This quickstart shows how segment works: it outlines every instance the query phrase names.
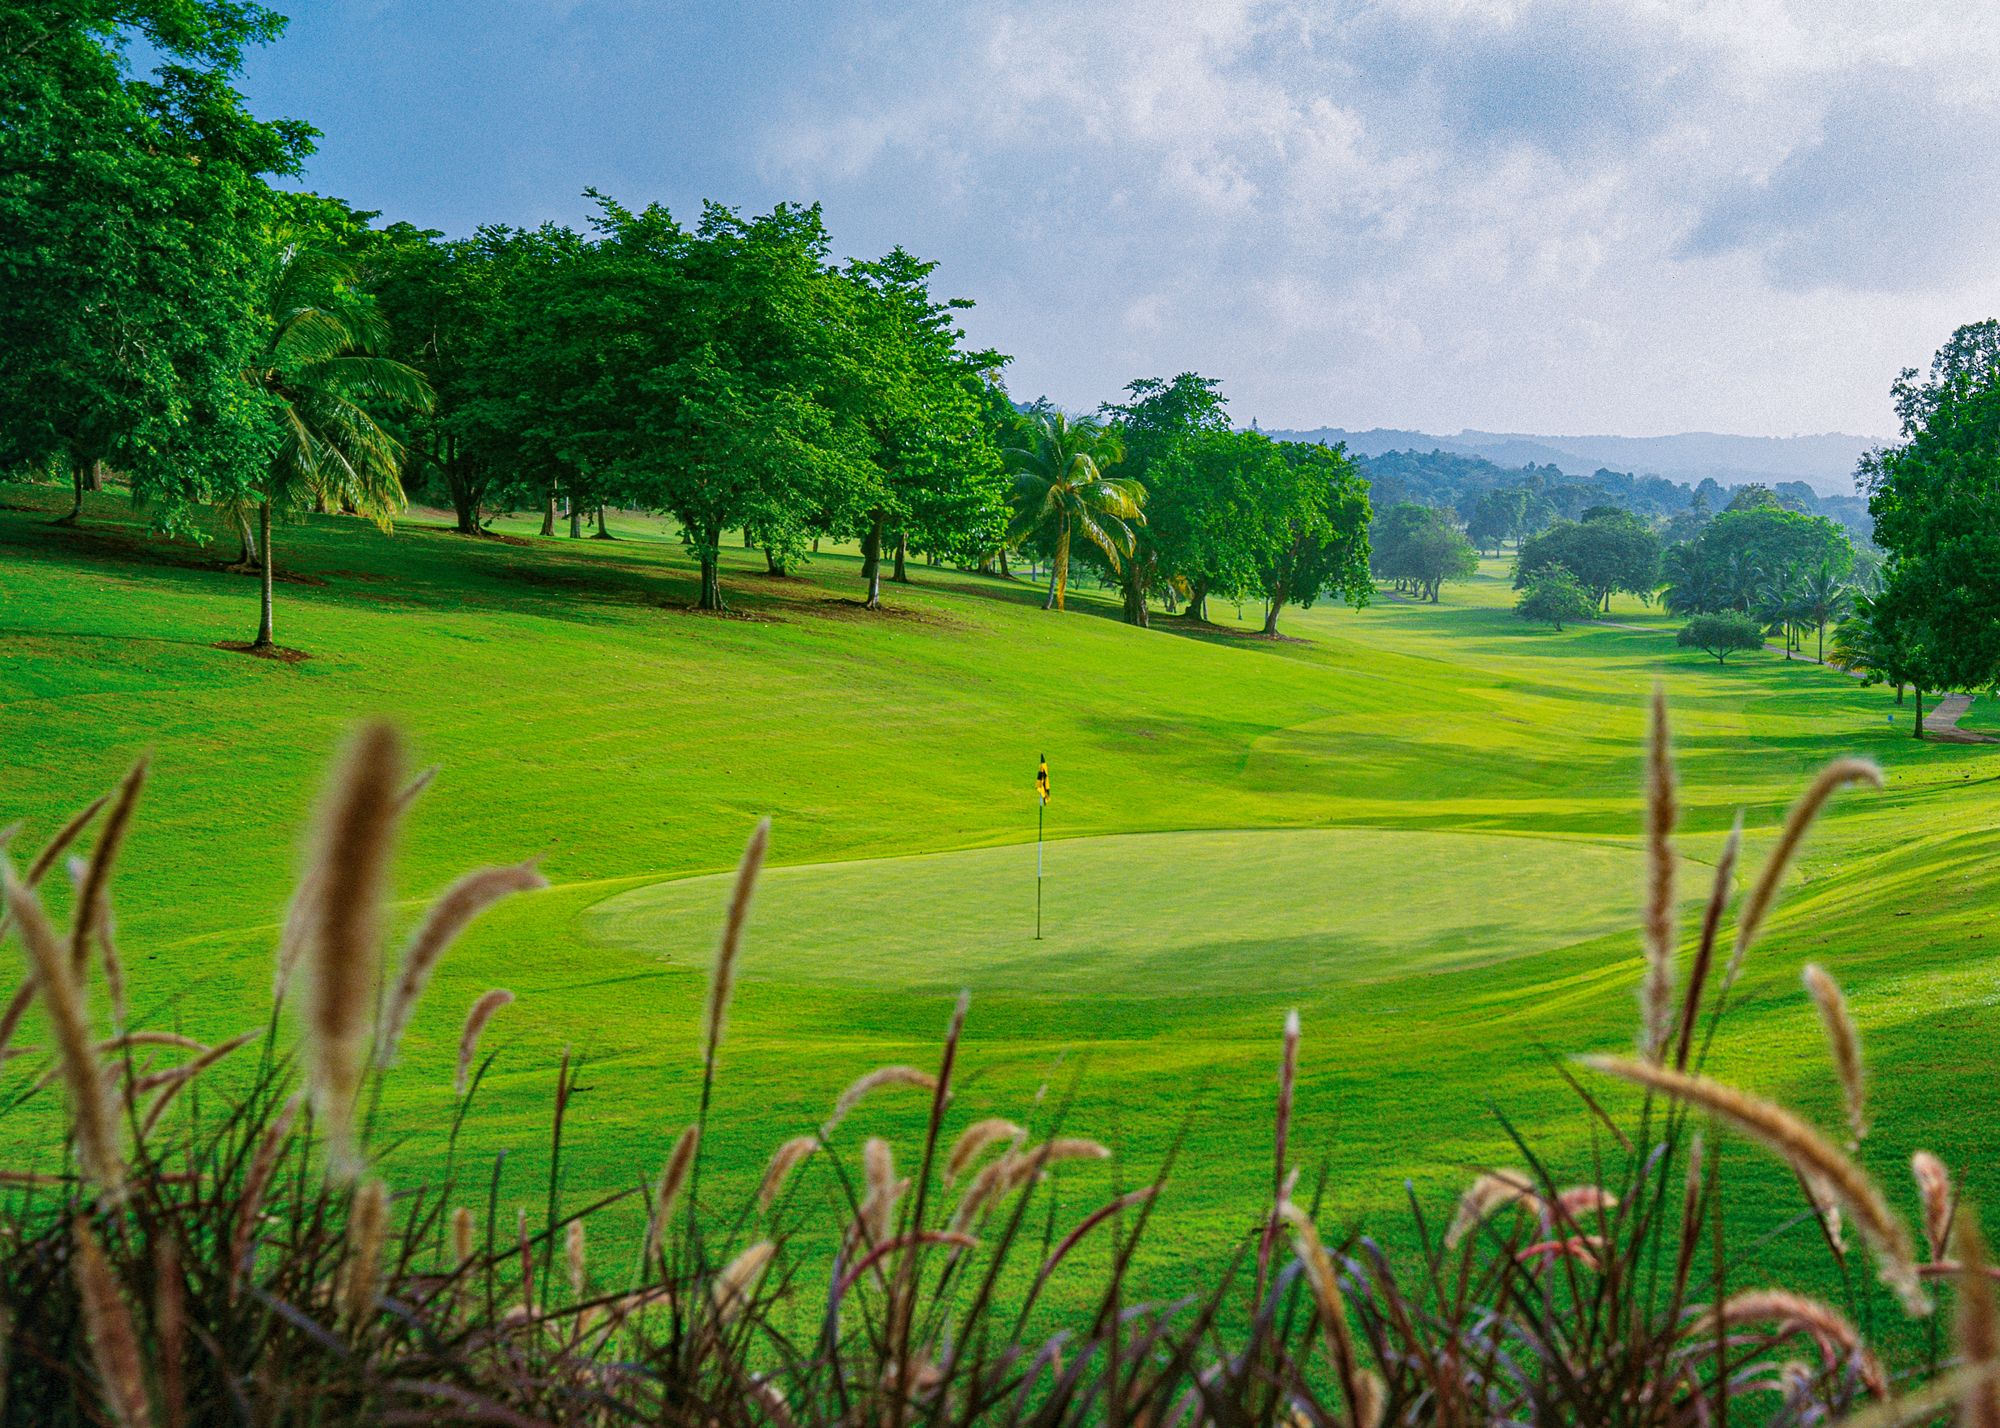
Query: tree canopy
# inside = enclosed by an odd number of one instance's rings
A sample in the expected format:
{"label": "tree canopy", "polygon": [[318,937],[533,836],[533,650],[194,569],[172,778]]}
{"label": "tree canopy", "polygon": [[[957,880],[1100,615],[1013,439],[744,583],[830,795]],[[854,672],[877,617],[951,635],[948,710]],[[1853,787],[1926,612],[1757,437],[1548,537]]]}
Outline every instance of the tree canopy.
{"label": "tree canopy", "polygon": [[1522,593],[1515,606],[1515,614],[1522,619],[1549,624],[1559,632],[1565,624],[1587,621],[1597,612],[1597,597],[1565,567],[1555,564],[1544,564],[1536,569],[1520,586]]}
{"label": "tree canopy", "polygon": [[[255,273],[286,201],[264,177],[296,172],[314,137],[303,123],[255,120],[231,85],[246,48],[277,36],[284,21],[259,5],[225,0],[6,0],[0,6],[0,276],[0,467],[69,471],[80,493],[99,462],[124,471],[160,526],[186,531],[195,513],[262,465],[275,434],[241,376],[260,339]],[[130,34],[143,40],[160,62],[150,73],[135,73],[123,38]]]}
{"label": "tree canopy", "polygon": [[1990,320],[1959,328],[1934,358],[1928,377],[1906,369],[1891,388],[1901,424],[1901,440],[1864,461],[1861,476],[1869,494],[1879,543],[1887,553],[1883,587],[1873,606],[1873,619],[1883,631],[1892,631],[1913,683],[1928,689],[1974,689],[2000,679],[2000,324]]}
{"label": "tree canopy", "polygon": [[1468,579],[1478,570],[1477,552],[1444,512],[1408,501],[1394,506],[1377,519],[1371,537],[1371,565],[1374,574],[1431,603],[1437,603],[1442,583]]}
{"label": "tree canopy", "polygon": [[1682,647],[1699,649],[1712,656],[1721,664],[1733,653],[1760,650],[1764,644],[1764,632],[1758,621],[1740,612],[1726,611],[1719,613],[1697,615],[1677,633],[1677,644]]}
{"label": "tree canopy", "polygon": [[1520,590],[1537,571],[1554,566],[1564,568],[1590,593],[1598,607],[1606,606],[1612,593],[1626,593],[1650,600],[1660,584],[1661,543],[1646,522],[1626,511],[1601,507],[1586,511],[1581,521],[1560,521],[1520,545],[1514,583]]}

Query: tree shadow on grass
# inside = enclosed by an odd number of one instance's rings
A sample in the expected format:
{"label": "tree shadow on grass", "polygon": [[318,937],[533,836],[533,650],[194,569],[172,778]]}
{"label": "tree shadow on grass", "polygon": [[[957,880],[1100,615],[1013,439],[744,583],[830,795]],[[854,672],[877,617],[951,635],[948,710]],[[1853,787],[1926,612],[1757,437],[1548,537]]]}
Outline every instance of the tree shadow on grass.
{"label": "tree shadow on grass", "polygon": [[[1147,631],[1230,647],[1313,646],[1318,641],[1284,632],[1269,637],[1260,630],[1231,628],[1205,621],[1191,621],[1184,615],[1149,610]],[[922,588],[1023,607],[1041,607],[1047,599],[1047,584],[994,575],[923,582]],[[1078,615],[1125,624],[1121,602],[1100,591],[1079,592],[1072,587],[1064,611],[1047,613],[1054,615]]]}

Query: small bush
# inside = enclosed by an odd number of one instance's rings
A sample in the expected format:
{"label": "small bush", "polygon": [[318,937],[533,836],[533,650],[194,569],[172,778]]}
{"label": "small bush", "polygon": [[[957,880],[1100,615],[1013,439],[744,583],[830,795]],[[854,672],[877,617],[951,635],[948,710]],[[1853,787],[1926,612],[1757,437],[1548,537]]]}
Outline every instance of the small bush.
{"label": "small bush", "polygon": [[[1336,1219],[1323,1187],[1300,1188],[1290,1134],[1304,1030],[1289,1017],[1277,1045],[1270,1197],[1244,1209],[1245,1240],[1203,1291],[1166,1303],[1133,1298],[1125,1270],[1170,1195],[1166,1173],[1045,1234],[1028,1234],[1041,1184],[1070,1162],[1109,1155],[1097,1142],[954,1114],[954,1074],[968,1010],[961,999],[932,1070],[885,1066],[850,1085],[820,1124],[779,1145],[750,1204],[702,1198],[703,1147],[749,898],[764,854],[760,826],[739,870],[710,981],[701,1098],[641,1190],[568,1214],[556,1194],[573,1068],[556,1066],[548,1213],[500,1223],[483,1171],[407,1181],[371,1138],[371,1106],[432,967],[481,907],[540,884],[528,865],[471,873],[443,893],[394,970],[382,967],[384,873],[397,829],[422,784],[405,785],[393,731],[365,730],[340,767],[282,938],[277,1001],[300,1000],[305,1034],[294,1052],[273,1047],[277,1007],[266,1031],[212,1047],[162,1032],[92,1028],[86,982],[94,963],[122,1023],[125,990],[108,889],[144,770],[76,818],[19,874],[0,856],[6,915],[32,969],[0,1022],[2,1048],[38,1000],[55,1049],[5,1103],[64,1097],[73,1153],[61,1166],[0,1172],[0,1422],[25,1425],[460,1424],[806,1428],[995,1425],[1344,1425],[1819,1423],[1897,1391],[1851,1314],[1785,1288],[1729,1289],[1770,1228],[1720,1214],[1716,1157],[1704,1154],[1702,1124],[1734,1128],[1791,1166],[1845,1278],[1844,1216],[1895,1298],[1921,1313],[1927,1283],[1957,1285],[1960,1365],[1920,1390],[1932,1417],[1964,1398],[1971,1423],[1993,1423],[2000,1340],[1984,1241],[1935,1157],[1916,1157],[1922,1236],[1914,1238],[1855,1155],[1791,1113],[1700,1074],[1734,978],[1816,813],[1843,784],[1880,780],[1855,760],[1832,764],[1803,796],[1737,915],[1732,956],[1719,960],[1738,844],[1726,845],[1698,946],[1676,969],[1674,784],[1663,711],[1655,698],[1639,1056],[1586,1059],[1588,1073],[1636,1086],[1624,1100],[1574,1083],[1605,1138],[1573,1179],[1531,1151],[1476,1178],[1440,1233],[1437,1208],[1412,1203],[1419,1253],[1400,1260]],[[809,1267],[779,1212],[794,1167],[824,1156],[848,1191],[831,1261]],[[1859,1043],[1832,979],[1808,969],[1848,1106],[1847,1139],[1867,1131]],[[1031,1309],[1080,1244],[1113,1246],[1084,1309],[1033,1339]],[[460,1052],[461,1123],[476,1105],[490,1018],[510,999],[497,988],[471,1007]],[[855,1127],[886,1094],[919,1095],[930,1109],[915,1145],[857,1136]],[[36,887],[96,819],[69,929],[52,923]],[[643,1193],[650,1213],[642,1243],[616,1244],[585,1233],[609,1204]],[[1906,1403],[1876,1422],[1923,1422]]]}
{"label": "small bush", "polygon": [[1677,634],[1677,645],[1686,648],[1697,648],[1715,657],[1718,663],[1724,663],[1731,653],[1762,650],[1764,643],[1764,633],[1757,621],[1740,612],[1727,611],[1719,613],[1697,615]]}
{"label": "small bush", "polygon": [[1595,598],[1568,569],[1560,565],[1545,565],[1534,570],[1525,577],[1520,598],[1515,607],[1515,614],[1523,619],[1552,625],[1559,632],[1566,623],[1584,622],[1593,618],[1597,609]]}

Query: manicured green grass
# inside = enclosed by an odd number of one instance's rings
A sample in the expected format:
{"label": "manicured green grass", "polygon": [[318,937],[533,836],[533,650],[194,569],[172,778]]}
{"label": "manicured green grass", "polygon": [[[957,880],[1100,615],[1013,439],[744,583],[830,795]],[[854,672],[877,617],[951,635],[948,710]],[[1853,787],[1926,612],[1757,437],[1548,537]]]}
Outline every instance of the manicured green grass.
{"label": "manicured green grass", "polygon": [[[218,1036],[260,1023],[298,832],[336,740],[360,714],[393,713],[440,777],[415,814],[398,866],[409,918],[460,869],[538,854],[555,887],[492,913],[451,954],[419,1015],[383,1108],[393,1179],[438,1168],[459,1016],[489,986],[520,994],[488,1034],[500,1053],[466,1146],[509,1149],[502,1202],[538,1204],[555,1067],[566,1049],[585,1063],[565,1154],[568,1201],[637,1184],[695,1106],[702,975],[728,869],[758,816],[773,817],[773,861],[717,1092],[710,1196],[730,1202],[778,1140],[816,1125],[846,1080],[879,1063],[929,1060],[960,985],[974,989],[959,1115],[1028,1115],[1112,1142],[1119,1160],[1065,1173],[1065,1214],[1140,1179],[1183,1141],[1147,1275],[1172,1286],[1240,1246],[1266,1190],[1277,1029],[1292,1005],[1306,1022],[1297,1154],[1328,1169],[1330,1213],[1402,1240],[1405,1179],[1435,1214],[1478,1167],[1520,1160],[1494,1110],[1582,1174],[1591,1122],[1549,1059],[1632,1045],[1638,786],[1645,691],[1663,679],[1676,709],[1691,895],[1739,807],[1757,856],[1810,771],[1841,752],[1882,760],[1888,789],[1845,796],[1814,838],[1782,912],[1749,964],[1717,1065],[1830,1121],[1837,1103],[1797,973],[1817,958],[1848,985],[1874,1073],[1878,1126],[1865,1155],[1901,1201],[1910,1149],[1937,1149],[1991,1202],[1994,1093],[1993,800],[2000,748],[1917,744],[1886,692],[1772,653],[1717,666],[1675,649],[1664,616],[1625,602],[1613,617],[1648,629],[1536,630],[1515,619],[1500,563],[1432,607],[1384,597],[1367,609],[1291,611],[1275,644],[1235,628],[1129,630],[1097,596],[1050,616],[1025,584],[919,567],[878,616],[860,610],[856,561],[829,553],[791,580],[763,577],[761,555],[729,552],[734,620],[689,614],[694,571],[656,522],[624,522],[621,541],[471,541],[412,521],[390,538],[338,517],[282,532],[278,638],[313,657],[288,666],[215,648],[254,629],[255,581],[216,569],[232,550],[164,547],[107,498],[79,532],[50,527],[58,492],[4,487],[0,531],[0,817],[26,817],[30,843],[150,749],[155,773],[117,888],[137,1007],[153,1022]],[[1032,943],[1033,771],[1039,753],[1052,764],[1047,939]],[[1729,1152],[1730,1183],[1774,1223],[1798,1191],[1752,1151]],[[1783,1278],[1824,1255],[1803,1225],[1774,1239],[1744,1272]],[[894,1133],[911,1153],[918,1098],[888,1093],[841,1134]],[[807,1171],[801,1213],[832,1192],[825,1170]]]}
{"label": "manicured green grass", "polygon": [[[1045,870],[1043,936],[1034,935],[1034,853],[1025,845],[909,857],[814,864],[779,869],[760,885],[760,935],[744,958],[744,976],[774,984],[865,987],[884,994],[972,992],[1094,998],[1231,996],[1249,984],[1274,997],[1323,998],[1342,985],[1460,969],[1611,933],[1629,924],[1638,860],[1629,849],[1539,838],[1377,830],[1315,829],[1140,834],[1053,843]],[[675,964],[700,966],[713,952],[715,909],[726,896],[731,877],[718,875],[650,884],[595,904],[580,921],[586,936]],[[1551,877],[1575,890],[1560,907],[1546,895]],[[1334,884],[1368,890],[1367,900],[1326,896]]]}

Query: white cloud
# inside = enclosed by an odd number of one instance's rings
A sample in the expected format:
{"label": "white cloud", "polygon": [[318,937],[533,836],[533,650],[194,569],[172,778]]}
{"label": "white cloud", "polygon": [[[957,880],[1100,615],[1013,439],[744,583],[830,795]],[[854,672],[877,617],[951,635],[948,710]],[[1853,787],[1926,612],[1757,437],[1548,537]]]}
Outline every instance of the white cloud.
{"label": "white cloud", "polygon": [[1016,391],[1091,406],[1132,378],[1194,367],[1224,378],[1239,416],[1273,425],[1362,424],[1562,430],[1884,430],[1892,372],[1923,360],[1954,324],[2000,310],[2000,39],[1985,6],[1817,0],[1390,0],[1337,10],[1280,0],[1161,5],[1134,0],[1000,0],[974,8],[876,11],[766,125],[757,150],[768,176],[796,189],[938,258],[954,288],[980,299],[975,334],[1017,354]]}

